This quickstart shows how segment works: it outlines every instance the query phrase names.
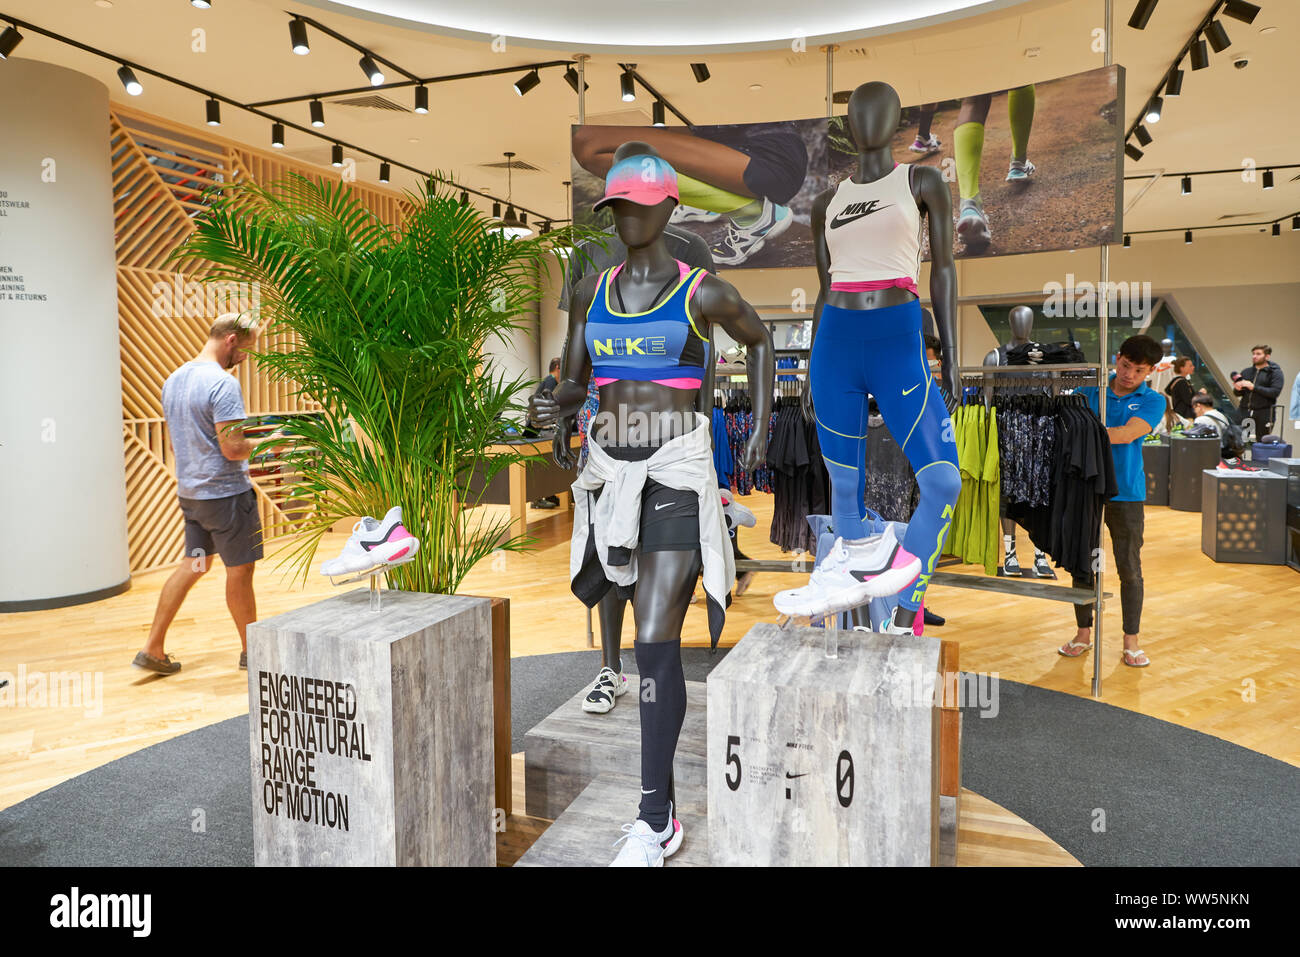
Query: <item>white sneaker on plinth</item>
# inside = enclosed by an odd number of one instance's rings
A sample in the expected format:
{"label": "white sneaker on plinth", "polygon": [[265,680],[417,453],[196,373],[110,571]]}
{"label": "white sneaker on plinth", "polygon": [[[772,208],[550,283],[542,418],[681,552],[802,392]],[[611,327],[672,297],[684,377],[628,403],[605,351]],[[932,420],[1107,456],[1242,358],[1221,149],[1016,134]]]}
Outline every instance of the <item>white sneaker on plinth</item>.
{"label": "white sneaker on plinth", "polygon": [[891,525],[883,534],[859,544],[849,545],[839,538],[823,561],[812,573],[808,586],[779,592],[774,598],[774,605],[781,614],[794,616],[823,617],[857,607],[874,598],[895,594],[917,579],[921,569],[920,559],[903,549],[897,540]]}

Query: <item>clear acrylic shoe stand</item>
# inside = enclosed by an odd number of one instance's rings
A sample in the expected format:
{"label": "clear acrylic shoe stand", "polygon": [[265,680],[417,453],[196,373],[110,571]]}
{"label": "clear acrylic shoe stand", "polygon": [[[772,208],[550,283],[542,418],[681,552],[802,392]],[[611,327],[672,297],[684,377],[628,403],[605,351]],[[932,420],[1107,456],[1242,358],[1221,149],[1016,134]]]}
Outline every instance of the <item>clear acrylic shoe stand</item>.
{"label": "clear acrylic shoe stand", "polygon": [[382,591],[379,586],[379,578],[390,569],[404,565],[414,561],[415,555],[395,561],[384,562],[350,577],[337,581],[331,577],[331,584],[337,587],[356,582],[369,577],[369,611],[376,613],[381,611],[382,601],[381,597]]}

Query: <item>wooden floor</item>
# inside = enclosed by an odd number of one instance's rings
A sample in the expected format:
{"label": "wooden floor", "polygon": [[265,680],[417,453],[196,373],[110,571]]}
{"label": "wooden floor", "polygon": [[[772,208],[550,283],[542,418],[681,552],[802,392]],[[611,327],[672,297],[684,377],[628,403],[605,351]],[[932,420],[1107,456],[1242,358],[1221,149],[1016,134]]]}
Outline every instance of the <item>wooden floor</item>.
{"label": "wooden floor", "polygon": [[[16,679],[0,695],[7,707],[0,728],[0,809],[133,751],[247,711],[246,677],[236,666],[240,646],[224,607],[224,573],[219,564],[192,592],[169,634],[167,650],[183,662],[182,672],[167,678],[152,677],[129,666],[144,640],[166,571],[136,577],[129,592],[104,601],[72,608],[0,616],[0,673],[27,672],[28,702],[15,702]],[[1300,628],[1296,624],[1300,574],[1284,566],[1218,565],[1199,551],[1200,515],[1148,507],[1143,555],[1146,587],[1142,644],[1154,663],[1144,670],[1120,665],[1119,602],[1113,599],[1106,611],[1102,700],[1230,741],[1300,766]],[[961,642],[961,668],[1089,697],[1092,658],[1064,660],[1054,650],[1074,632],[1069,605],[934,586],[927,604],[949,622],[934,633]],[[512,652],[516,657],[586,648],[586,610],[568,591],[569,513],[530,510],[530,533],[538,538],[536,551],[525,556],[499,552],[475,567],[462,586],[463,593],[503,595],[512,601]],[[723,644],[733,644],[756,622],[776,620],[771,595],[807,579],[797,574],[762,574],[729,609]],[[265,618],[335,592],[323,577],[304,586],[287,586],[272,557],[257,572],[258,612]],[[782,558],[759,530],[770,525],[771,497],[759,493],[742,499],[758,516],[758,528],[741,530],[741,545],[752,558]],[[82,674],[89,698],[33,703],[30,688],[52,686],[31,677],[54,672]],[[683,632],[686,645],[708,645],[704,605],[691,607]],[[346,535],[328,535],[318,561],[338,553]],[[990,826],[985,844],[998,844],[998,828]]]}

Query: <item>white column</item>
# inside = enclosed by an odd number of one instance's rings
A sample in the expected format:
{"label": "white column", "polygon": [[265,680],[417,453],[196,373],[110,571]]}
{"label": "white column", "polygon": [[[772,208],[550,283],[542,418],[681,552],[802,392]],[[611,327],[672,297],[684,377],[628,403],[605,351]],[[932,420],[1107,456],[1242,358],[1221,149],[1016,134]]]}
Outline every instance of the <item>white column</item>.
{"label": "white column", "polygon": [[88,76],[51,64],[11,59],[0,63],[0,237],[0,503],[0,611],[78,603],[121,591],[129,584],[113,205],[109,152],[109,104],[107,88]]}

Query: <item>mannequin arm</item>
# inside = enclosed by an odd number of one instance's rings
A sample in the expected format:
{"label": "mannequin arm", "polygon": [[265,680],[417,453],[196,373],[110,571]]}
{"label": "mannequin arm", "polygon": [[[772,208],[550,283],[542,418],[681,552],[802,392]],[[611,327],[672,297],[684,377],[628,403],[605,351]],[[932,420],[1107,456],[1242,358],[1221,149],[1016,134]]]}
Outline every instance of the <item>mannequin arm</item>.
{"label": "mannequin arm", "polygon": [[585,327],[588,308],[593,297],[598,276],[590,276],[581,280],[572,297],[566,345],[561,363],[561,380],[551,397],[536,395],[530,399],[530,411],[535,421],[543,428],[553,427],[561,420],[575,415],[585,402],[592,365],[585,346]]}
{"label": "mannequin arm", "polygon": [[702,316],[706,321],[720,325],[736,342],[746,347],[747,376],[755,426],[739,466],[747,471],[761,466],[766,457],[769,423],[774,391],[775,372],[773,346],[770,333],[757,314],[730,283],[710,275],[702,282],[697,300],[700,304]]}
{"label": "mannequin arm", "polygon": [[943,347],[942,378],[950,393],[957,397],[957,344],[955,330],[957,295],[956,269],[953,254],[953,233],[950,191],[939,170],[931,167],[917,167],[914,171],[927,218],[931,255],[930,296],[937,332]]}

